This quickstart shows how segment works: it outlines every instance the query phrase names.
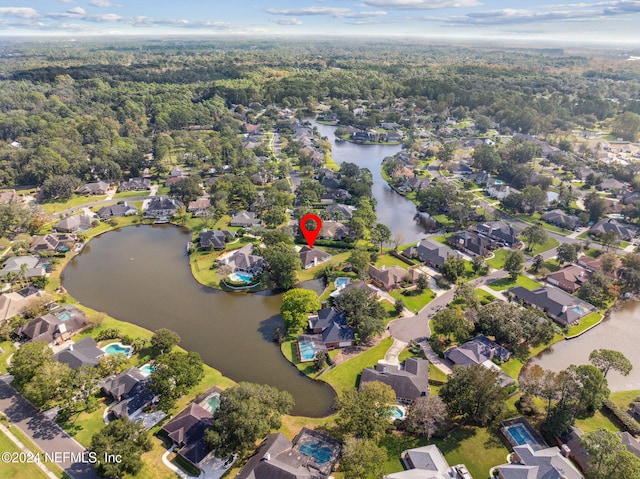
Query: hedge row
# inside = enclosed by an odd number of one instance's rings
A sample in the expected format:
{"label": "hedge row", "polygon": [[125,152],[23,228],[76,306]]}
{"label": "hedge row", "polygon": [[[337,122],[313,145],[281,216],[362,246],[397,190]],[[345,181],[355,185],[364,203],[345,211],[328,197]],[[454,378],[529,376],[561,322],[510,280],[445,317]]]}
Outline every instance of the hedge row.
{"label": "hedge row", "polygon": [[636,436],[640,435],[640,424],[628,414],[620,408],[612,401],[610,399],[606,399],[603,403],[604,407],[606,407],[622,424],[627,431],[633,435]]}

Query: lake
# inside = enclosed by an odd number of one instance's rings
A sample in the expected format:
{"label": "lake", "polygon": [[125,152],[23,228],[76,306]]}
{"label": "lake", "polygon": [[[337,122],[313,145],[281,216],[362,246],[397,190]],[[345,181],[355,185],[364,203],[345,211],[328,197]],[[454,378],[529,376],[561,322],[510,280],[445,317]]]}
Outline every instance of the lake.
{"label": "lake", "polygon": [[543,352],[540,356],[533,360],[533,364],[537,364],[546,369],[557,371],[565,369],[572,364],[587,364],[589,355],[594,349],[613,349],[621,352],[630,360],[634,367],[629,376],[623,376],[615,371],[610,371],[607,376],[609,387],[612,391],[619,391],[640,389],[640,326],[640,302],[627,301],[618,309],[612,311],[610,317],[602,323],[578,338],[557,343],[550,350]]}

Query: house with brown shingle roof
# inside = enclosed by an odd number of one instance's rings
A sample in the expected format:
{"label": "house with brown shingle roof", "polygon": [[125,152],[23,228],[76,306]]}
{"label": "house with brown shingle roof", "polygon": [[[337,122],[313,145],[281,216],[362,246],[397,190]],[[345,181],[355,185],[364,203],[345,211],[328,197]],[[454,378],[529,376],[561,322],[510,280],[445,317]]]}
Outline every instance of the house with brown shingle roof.
{"label": "house with brown shingle roof", "polygon": [[591,275],[591,273],[585,269],[577,265],[570,265],[546,276],[546,281],[553,285],[558,287],[572,294],[578,290],[582,285]]}
{"label": "house with brown shingle roof", "polygon": [[207,428],[213,425],[213,416],[210,411],[195,403],[191,403],[161,428],[177,447],[177,454],[183,458],[192,465],[199,469],[202,462],[211,452],[211,448],[204,439],[204,434]]}
{"label": "house with brown shingle roof", "polygon": [[382,266],[378,269],[374,264],[369,264],[368,273],[375,285],[388,291],[399,287],[404,280],[409,280],[409,274],[407,270],[399,266]]}
{"label": "house with brown shingle roof", "polygon": [[395,365],[378,362],[374,368],[363,368],[359,385],[361,390],[365,383],[377,381],[384,383],[390,386],[396,392],[396,400],[402,404],[411,404],[419,397],[429,395],[429,389],[428,383],[429,379],[429,361],[417,358],[407,358],[402,365]]}

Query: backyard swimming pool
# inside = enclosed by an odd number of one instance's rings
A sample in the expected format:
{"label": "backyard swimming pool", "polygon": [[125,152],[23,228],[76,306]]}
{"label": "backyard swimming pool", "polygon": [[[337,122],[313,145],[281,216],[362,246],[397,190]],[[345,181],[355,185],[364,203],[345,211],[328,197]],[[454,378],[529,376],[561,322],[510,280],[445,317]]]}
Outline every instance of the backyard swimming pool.
{"label": "backyard swimming pool", "polygon": [[139,368],[141,372],[144,376],[150,376],[151,374],[155,369],[154,367],[149,364],[145,364]]}
{"label": "backyard swimming pool", "polygon": [[249,274],[250,273],[238,272],[234,272],[236,273],[231,273],[228,277],[230,280],[234,282],[245,283],[250,284],[253,279],[253,275]]}
{"label": "backyard swimming pool", "polygon": [[304,335],[299,337],[297,342],[298,350],[301,362],[310,361],[314,360],[315,356],[318,351],[326,351],[323,344],[309,335]]}
{"label": "backyard swimming pool", "polygon": [[63,322],[66,321],[71,318],[71,314],[67,312],[64,312],[57,316],[57,317],[59,320]]}
{"label": "backyard swimming pool", "polygon": [[321,465],[325,464],[331,460],[333,456],[333,449],[330,447],[324,444],[324,442],[319,440],[313,440],[299,446],[299,448],[302,453],[309,456],[313,458],[317,464]]}
{"label": "backyard swimming pool", "polygon": [[351,279],[347,277],[338,277],[334,282],[335,287],[339,289],[343,288],[350,283]]}
{"label": "backyard swimming pool", "polygon": [[207,406],[208,404],[211,413],[213,413],[219,408],[220,404],[220,397],[216,395],[216,396],[211,397],[207,402]]}
{"label": "backyard swimming pool", "polygon": [[511,444],[513,446],[523,445],[527,444],[535,451],[548,447],[544,441],[532,428],[528,422],[522,418],[503,422],[502,432]]}
{"label": "backyard swimming pool", "polygon": [[123,345],[123,344],[118,342],[116,343],[112,343],[102,348],[103,351],[108,354],[119,354],[117,353],[123,354],[129,357],[132,355],[133,350],[132,346]]}
{"label": "backyard swimming pool", "polygon": [[400,419],[404,418],[405,414],[405,408],[401,406],[398,405],[393,407],[390,412],[390,418],[394,420],[396,419]]}

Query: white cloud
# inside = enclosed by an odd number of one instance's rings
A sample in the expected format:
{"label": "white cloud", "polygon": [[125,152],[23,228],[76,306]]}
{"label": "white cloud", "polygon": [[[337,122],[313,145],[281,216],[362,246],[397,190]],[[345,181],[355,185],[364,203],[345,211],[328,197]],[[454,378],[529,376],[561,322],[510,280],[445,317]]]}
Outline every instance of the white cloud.
{"label": "white cloud", "polygon": [[380,7],[392,9],[411,10],[426,10],[450,8],[456,8],[478,6],[483,4],[478,0],[363,0],[362,3],[368,6]]}
{"label": "white cloud", "polygon": [[295,16],[328,16],[336,18],[366,18],[386,15],[386,12],[382,11],[355,11],[349,8],[327,7],[305,7],[301,8],[281,9],[269,8],[265,10],[266,12],[274,15]]}
{"label": "white cloud", "polygon": [[67,12],[73,14],[82,15],[86,14],[86,12],[83,8],[79,7],[74,7],[74,8],[67,10]]}
{"label": "white cloud", "polygon": [[286,18],[272,19],[271,21],[277,24],[282,25],[302,25],[303,23],[302,21],[294,17],[290,17],[292,18]]}
{"label": "white cloud", "polygon": [[90,5],[98,7],[109,7],[114,5],[108,0],[92,0],[88,2]]}
{"label": "white cloud", "polygon": [[23,18],[35,18],[39,16],[36,10],[32,8],[26,7],[0,7],[0,16],[9,16]]}

